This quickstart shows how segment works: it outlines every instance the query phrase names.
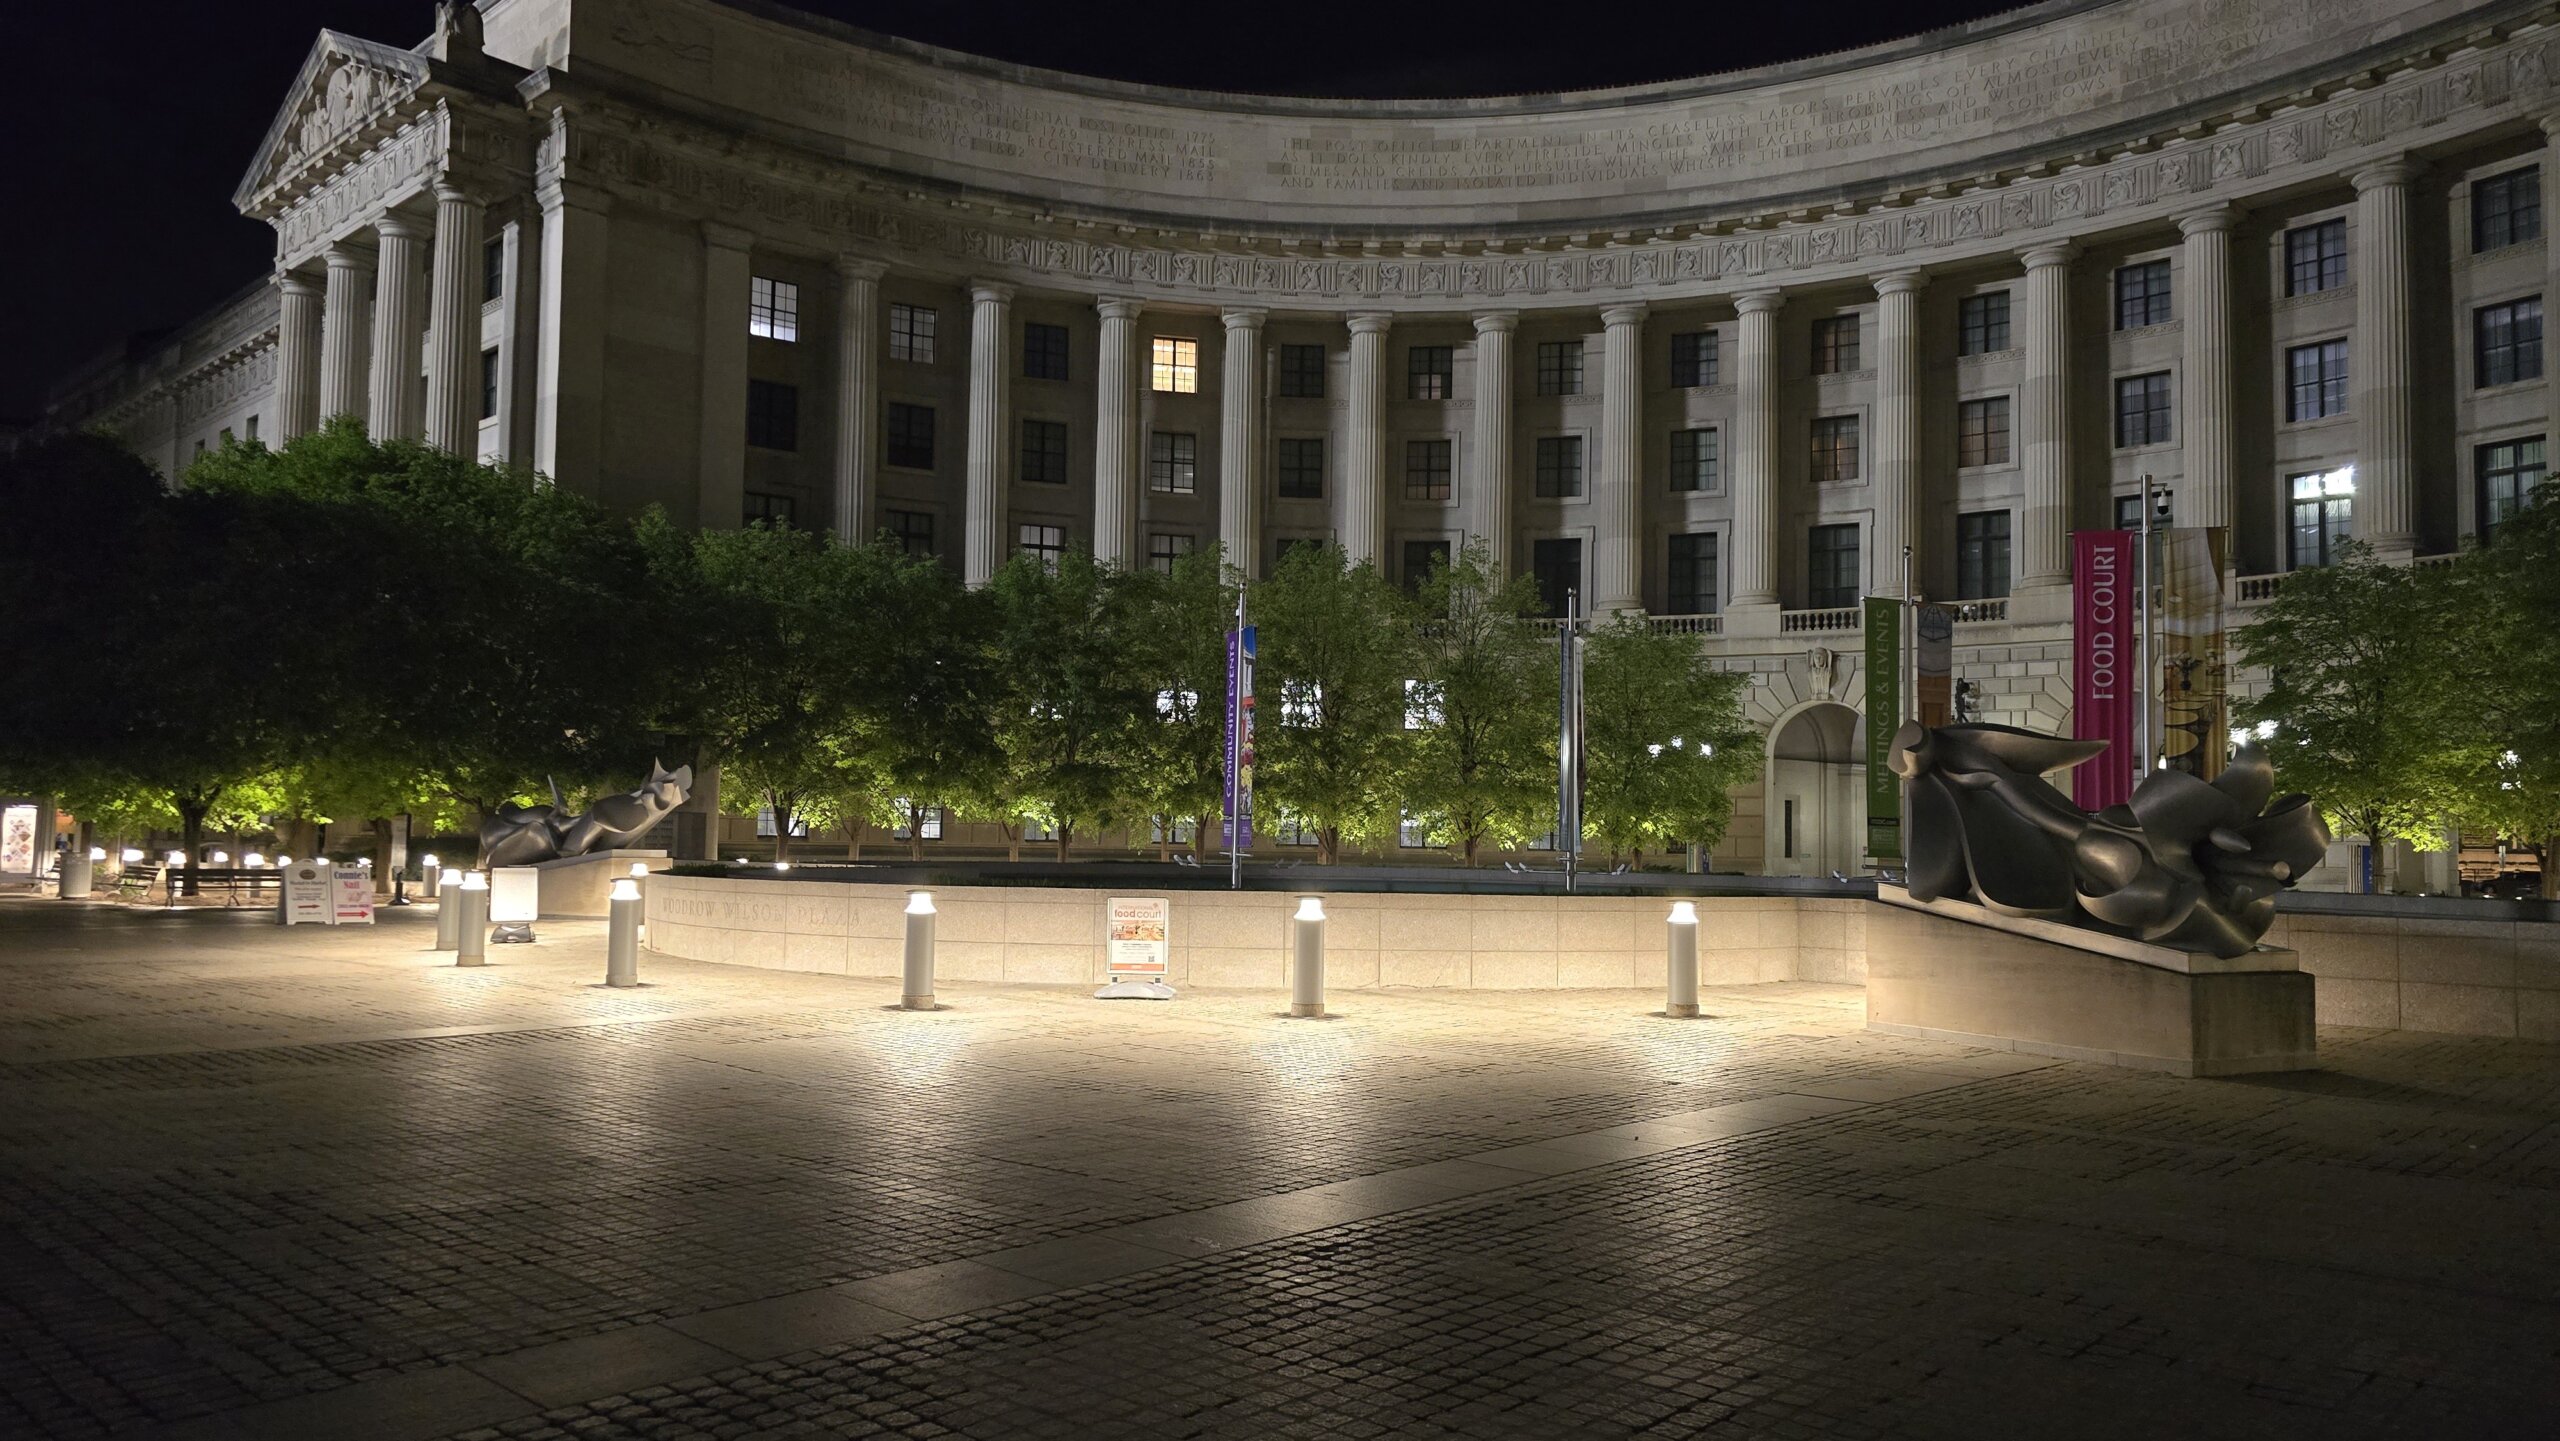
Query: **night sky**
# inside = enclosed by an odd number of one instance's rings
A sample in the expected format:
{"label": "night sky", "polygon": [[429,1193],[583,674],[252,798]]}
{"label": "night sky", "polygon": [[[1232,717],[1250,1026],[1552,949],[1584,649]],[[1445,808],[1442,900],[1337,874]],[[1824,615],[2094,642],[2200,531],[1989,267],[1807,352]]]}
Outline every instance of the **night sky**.
{"label": "night sky", "polygon": [[[32,418],[56,379],[134,333],[175,326],[261,275],[272,259],[272,231],[233,212],[229,197],[320,28],[413,45],[432,29],[430,0],[258,0],[249,4],[133,5],[90,0],[45,5],[13,23],[13,83],[0,89],[0,132],[17,140],[5,289],[7,346],[0,348],[0,418]],[[1128,80],[1211,89],[1370,96],[1511,93],[1641,82],[1744,67],[1860,45],[2014,8],[1991,0],[1907,0],[1860,4],[1614,7],[1575,24],[1573,7],[1539,7],[1544,24],[1508,19],[1522,11],[1465,4],[1121,6],[952,0],[806,0],[798,7],[875,30],[1005,59]]]}

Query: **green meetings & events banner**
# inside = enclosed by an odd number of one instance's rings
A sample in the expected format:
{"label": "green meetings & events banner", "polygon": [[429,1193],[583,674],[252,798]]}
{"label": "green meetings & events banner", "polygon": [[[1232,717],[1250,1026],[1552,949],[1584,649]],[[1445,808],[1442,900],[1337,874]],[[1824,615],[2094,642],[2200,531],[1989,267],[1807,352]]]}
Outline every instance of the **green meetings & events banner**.
{"label": "green meetings & events banner", "polygon": [[1867,597],[1864,606],[1866,732],[1867,852],[1877,860],[1900,860],[1900,781],[1888,764],[1893,740],[1902,716],[1901,679],[1902,602],[1891,597]]}

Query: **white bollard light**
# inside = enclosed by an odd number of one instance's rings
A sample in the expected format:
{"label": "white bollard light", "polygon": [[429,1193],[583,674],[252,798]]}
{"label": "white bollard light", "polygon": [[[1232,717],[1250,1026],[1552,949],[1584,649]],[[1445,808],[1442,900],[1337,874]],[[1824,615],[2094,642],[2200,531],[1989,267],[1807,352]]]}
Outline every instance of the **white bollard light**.
{"label": "white bollard light", "polygon": [[905,912],[905,926],[902,1007],[911,1010],[932,1010],[936,1008],[934,992],[935,930],[936,911],[931,891],[912,891]]}
{"label": "white bollard light", "polygon": [[440,892],[442,869],[439,857],[430,852],[424,856],[421,864],[422,876],[421,895],[423,899],[437,899]]}
{"label": "white bollard light", "polygon": [[1293,917],[1292,992],[1290,1016],[1300,1018],[1321,1018],[1324,1014],[1324,949],[1326,917],[1320,897],[1303,897]]}
{"label": "white bollard light", "polygon": [[616,988],[632,988],[639,986],[638,957],[638,935],[640,923],[641,893],[637,882],[627,877],[613,881],[609,891],[608,986]]}
{"label": "white bollard light", "polygon": [[467,873],[461,885],[457,940],[457,965],[470,967],[485,966],[488,940],[488,912],[489,880],[484,872],[476,870]]}
{"label": "white bollard light", "polygon": [[1693,901],[1681,900],[1673,902],[1667,923],[1668,990],[1665,1015],[1672,1018],[1694,1018],[1699,1015],[1698,992],[1698,919]]}
{"label": "white bollard light", "polygon": [[457,882],[454,886],[443,888],[437,903],[436,935],[435,948],[440,951],[452,951],[458,948],[467,903],[462,893],[461,883]]}

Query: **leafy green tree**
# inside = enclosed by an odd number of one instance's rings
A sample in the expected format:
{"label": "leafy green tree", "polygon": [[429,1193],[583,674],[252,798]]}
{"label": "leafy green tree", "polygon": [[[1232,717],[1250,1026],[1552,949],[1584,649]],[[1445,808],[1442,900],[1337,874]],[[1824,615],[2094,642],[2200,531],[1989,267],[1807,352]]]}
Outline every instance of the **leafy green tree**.
{"label": "leafy green tree", "polygon": [[978,802],[994,814],[1008,814],[1014,799],[1003,783],[1005,753],[997,739],[997,715],[1003,691],[993,596],[964,588],[948,568],[931,559],[907,557],[882,546],[888,565],[881,613],[887,638],[863,684],[870,723],[862,733],[865,763],[875,776],[873,793],[864,798],[859,814],[866,824],[909,827],[909,854],[922,857],[924,812],[932,806]]}
{"label": "leafy green tree", "polygon": [[2465,554],[2453,569],[2448,613],[2459,618],[2459,644],[2440,647],[2433,658],[2443,710],[2444,772],[2452,808],[2466,830],[2502,837],[2538,850],[2542,896],[2560,900],[2560,656],[2548,637],[2553,617],[2560,616],[2560,487],[2546,485],[2495,528],[2492,544]]}
{"label": "leafy green tree", "polygon": [[1339,547],[1293,549],[1272,576],[1252,589],[1251,610],[1259,634],[1257,790],[1274,809],[1299,816],[1316,829],[1320,864],[1335,864],[1345,838],[1357,840],[1390,833],[1396,824],[1405,750],[1406,682],[1416,674],[1409,606],[1369,561],[1354,565]]}
{"label": "leafy green tree", "polygon": [[1555,819],[1558,657],[1554,627],[1531,620],[1540,607],[1535,585],[1525,577],[1501,585],[1482,542],[1470,542],[1449,565],[1435,570],[1419,590],[1415,631],[1418,678],[1410,702],[1424,722],[1411,736],[1405,790],[1408,808],[1423,822],[1433,843],[1457,848],[1468,866],[1477,864],[1481,845],[1514,846],[1551,828]]}
{"label": "leafy green tree", "polygon": [[1131,580],[1073,548],[1046,565],[1033,555],[1016,555],[988,585],[996,615],[996,646],[1003,686],[994,732],[1003,753],[1012,806],[994,813],[1011,824],[1017,816],[1038,819],[1053,829],[1058,860],[1066,860],[1078,829],[1122,820],[1132,807],[1139,732],[1154,718],[1156,696],[1133,657],[1141,636]]}
{"label": "leafy green tree", "polygon": [[1757,776],[1761,758],[1760,736],[1742,716],[1742,676],[1715,670],[1692,637],[1654,632],[1641,618],[1622,617],[1598,626],[1589,637],[1584,669],[1585,767],[1584,809],[1587,832],[1614,856],[1624,853],[1639,867],[1645,850],[1669,850],[1688,843],[1708,847],[1722,836],[1732,817],[1731,791]]}
{"label": "leafy green tree", "polygon": [[1220,553],[1214,547],[1177,558],[1169,575],[1143,569],[1125,576],[1131,607],[1132,648],[1129,660],[1153,698],[1149,717],[1133,729],[1129,789],[1134,809],[1154,819],[1159,829],[1159,856],[1168,855],[1177,823],[1188,820],[1195,825],[1195,847],[1205,850],[1224,807],[1224,750],[1227,716],[1227,637],[1234,624],[1236,589],[1226,581]]}

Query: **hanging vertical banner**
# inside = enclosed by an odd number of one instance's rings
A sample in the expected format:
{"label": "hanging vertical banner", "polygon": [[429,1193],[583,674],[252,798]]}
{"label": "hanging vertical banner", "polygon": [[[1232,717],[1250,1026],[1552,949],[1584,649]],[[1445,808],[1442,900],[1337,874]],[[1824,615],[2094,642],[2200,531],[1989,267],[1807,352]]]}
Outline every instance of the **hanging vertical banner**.
{"label": "hanging vertical banner", "polygon": [[2134,766],[2137,656],[2133,632],[2136,536],[2128,530],[2074,531],[2073,610],[2073,733],[2076,738],[2107,741],[2108,749],[2100,756],[2071,770],[2074,803],[2090,811],[2129,800]]}
{"label": "hanging vertical banner", "polygon": [[1229,632],[1227,657],[1228,721],[1224,759],[1226,812],[1222,827],[1224,846],[1229,851],[1249,850],[1253,842],[1254,670],[1257,648],[1257,627],[1245,626]]}
{"label": "hanging vertical banner", "polygon": [[2223,571],[2228,533],[2220,527],[2181,527],[2154,533],[2154,544],[2165,545],[2154,670],[2162,715],[2162,752],[2170,765],[2208,781],[2221,774],[2227,758]]}
{"label": "hanging vertical banner", "polygon": [[1914,673],[1915,681],[1915,709],[1919,723],[1931,727],[1945,726],[1952,721],[1952,641],[1955,613],[1950,607],[1923,605],[1916,608]]}
{"label": "hanging vertical banner", "polygon": [[1879,861],[1900,859],[1901,781],[1889,765],[1893,739],[1902,721],[1901,672],[1901,633],[1904,605],[1897,597],[1869,597],[1864,602],[1866,737],[1867,853]]}

